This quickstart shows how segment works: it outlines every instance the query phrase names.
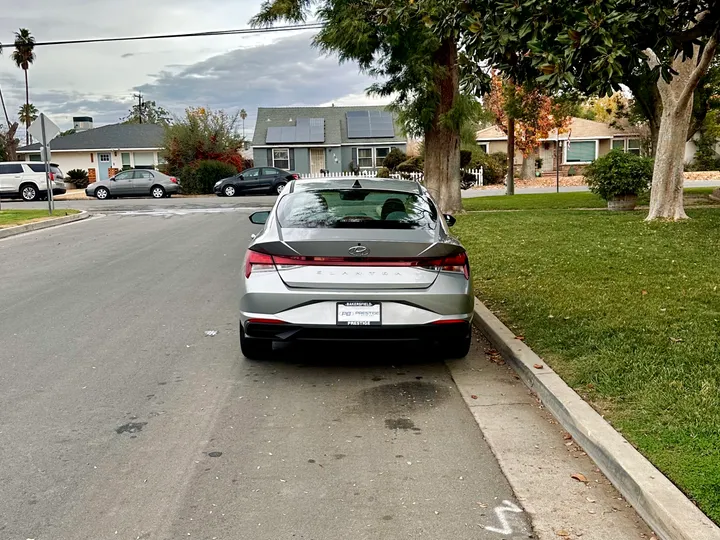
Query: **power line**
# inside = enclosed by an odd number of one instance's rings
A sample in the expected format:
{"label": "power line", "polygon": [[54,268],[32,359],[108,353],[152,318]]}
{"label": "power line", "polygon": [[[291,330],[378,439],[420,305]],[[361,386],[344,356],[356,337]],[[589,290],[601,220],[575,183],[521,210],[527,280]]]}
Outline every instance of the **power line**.
{"label": "power line", "polygon": [[34,47],[44,46],[99,43],[114,42],[137,41],[161,39],[196,37],[224,36],[229,35],[256,34],[306,30],[314,30],[323,28],[321,23],[309,23],[304,24],[262,28],[252,28],[212,31],[188,33],[122,37],[67,40],[36,42]]}

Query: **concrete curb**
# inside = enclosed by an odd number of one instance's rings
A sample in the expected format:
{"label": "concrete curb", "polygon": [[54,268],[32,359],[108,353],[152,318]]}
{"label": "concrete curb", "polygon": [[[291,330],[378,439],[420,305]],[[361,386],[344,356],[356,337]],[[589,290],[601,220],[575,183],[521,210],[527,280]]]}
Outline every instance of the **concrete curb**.
{"label": "concrete curb", "polygon": [[14,236],[25,233],[44,229],[57,226],[71,223],[89,218],[92,215],[86,211],[81,211],[80,213],[51,219],[48,220],[0,229],[0,239]]}
{"label": "concrete curb", "polygon": [[[474,323],[515,370],[527,386],[535,392],[545,406],[598,466],[605,475],[655,532],[664,540],[720,540],[720,529],[691,502],[679,489],[644,457],[553,371],[482,303],[476,299]],[[542,369],[534,368],[535,364],[542,365]]]}

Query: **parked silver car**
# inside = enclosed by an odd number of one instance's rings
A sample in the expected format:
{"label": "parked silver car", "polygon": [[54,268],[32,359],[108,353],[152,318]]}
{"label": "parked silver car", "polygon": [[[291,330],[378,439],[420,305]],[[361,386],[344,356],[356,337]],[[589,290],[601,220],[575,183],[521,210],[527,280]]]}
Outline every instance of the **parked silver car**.
{"label": "parked silver car", "polygon": [[101,200],[126,196],[151,196],[158,199],[170,196],[179,193],[180,185],[177,178],[169,176],[156,170],[135,169],[123,171],[107,180],[101,180],[88,185],[85,191],[87,196],[94,197]]}
{"label": "parked silver car", "polygon": [[466,356],[470,346],[474,299],[468,258],[464,248],[447,230],[455,221],[452,216],[443,216],[426,190],[420,184],[409,181],[360,178],[321,180],[293,180],[281,193],[272,211],[256,212],[250,216],[251,222],[265,226],[248,247],[241,287],[240,314],[240,342],[243,355],[251,360],[269,357],[274,342],[299,340],[398,341],[425,341],[440,345],[439,352],[446,357]]}

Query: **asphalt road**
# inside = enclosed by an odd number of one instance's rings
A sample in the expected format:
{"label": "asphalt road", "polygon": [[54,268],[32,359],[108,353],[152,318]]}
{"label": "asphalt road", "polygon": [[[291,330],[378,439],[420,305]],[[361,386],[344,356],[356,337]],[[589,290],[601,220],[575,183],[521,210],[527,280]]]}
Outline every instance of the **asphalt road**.
{"label": "asphalt road", "polygon": [[516,499],[444,365],[413,349],[340,347],[286,348],[273,362],[253,363],[240,356],[237,335],[237,283],[248,238],[255,228],[247,222],[247,211],[226,209],[222,212],[158,212],[152,215],[116,214],[0,241],[0,538],[9,540],[198,539],[308,540],[425,538],[462,540],[527,538],[531,533],[525,514],[505,512],[503,525],[492,508]]}

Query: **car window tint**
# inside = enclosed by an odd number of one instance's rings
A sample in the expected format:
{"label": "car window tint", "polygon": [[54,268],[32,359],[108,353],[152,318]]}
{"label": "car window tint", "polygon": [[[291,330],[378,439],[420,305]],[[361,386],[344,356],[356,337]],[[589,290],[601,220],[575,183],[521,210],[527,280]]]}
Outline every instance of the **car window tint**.
{"label": "car window tint", "polygon": [[131,171],[129,172],[122,172],[115,176],[115,180],[128,180],[132,178],[133,172]]}
{"label": "car window tint", "polygon": [[152,174],[147,171],[135,171],[134,174],[134,178],[139,179],[147,179],[152,178]]}
{"label": "car window tint", "polygon": [[0,164],[0,174],[23,174],[23,169],[21,164]]}
{"label": "car window tint", "polygon": [[277,216],[282,228],[348,228],[371,229],[434,229],[437,222],[437,213],[435,207],[424,197],[411,193],[358,189],[342,190],[302,191],[290,194],[282,198],[278,205]]}
{"label": "car window tint", "polygon": [[50,169],[52,173],[59,177],[64,177],[64,175],[62,172],[59,168],[55,166],[51,166]]}
{"label": "car window tint", "polygon": [[[28,167],[34,172],[38,173],[42,173],[46,172],[44,163],[27,163]],[[54,172],[56,171],[52,171],[52,166],[50,171]]]}
{"label": "car window tint", "polygon": [[276,169],[272,168],[263,168],[262,171],[262,176],[276,176],[282,173]]}
{"label": "car window tint", "polygon": [[250,169],[241,173],[243,177],[247,179],[252,178],[258,177],[260,174],[260,169]]}

